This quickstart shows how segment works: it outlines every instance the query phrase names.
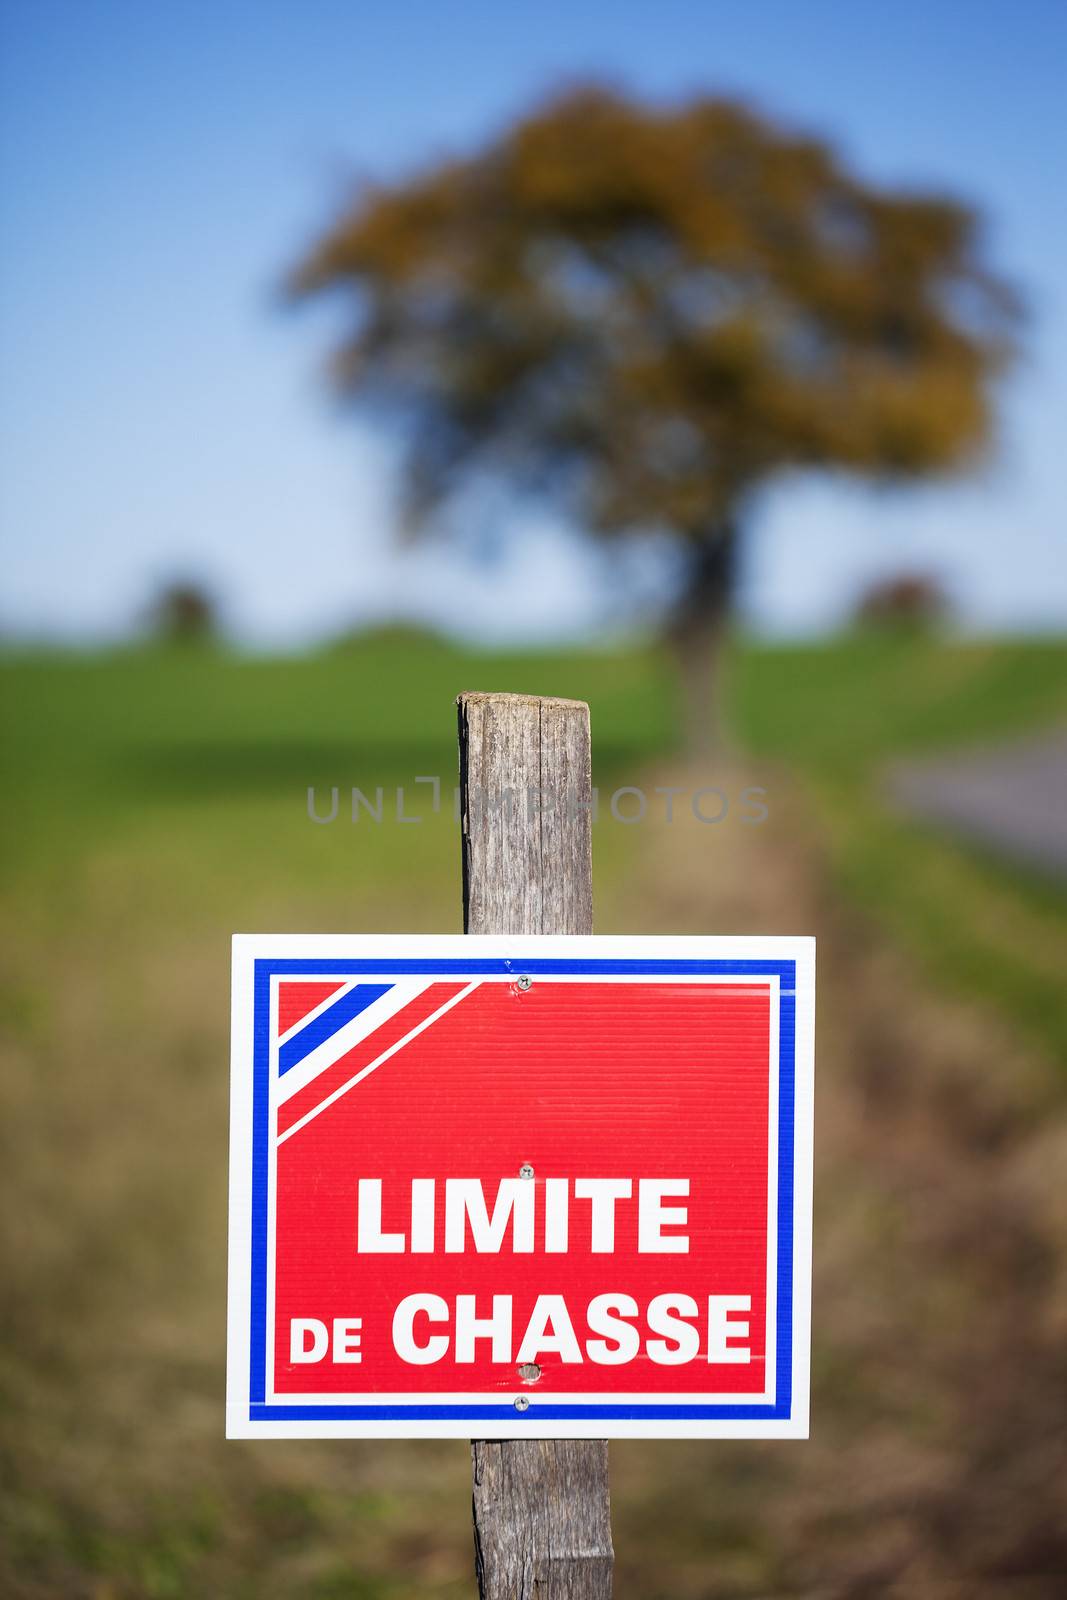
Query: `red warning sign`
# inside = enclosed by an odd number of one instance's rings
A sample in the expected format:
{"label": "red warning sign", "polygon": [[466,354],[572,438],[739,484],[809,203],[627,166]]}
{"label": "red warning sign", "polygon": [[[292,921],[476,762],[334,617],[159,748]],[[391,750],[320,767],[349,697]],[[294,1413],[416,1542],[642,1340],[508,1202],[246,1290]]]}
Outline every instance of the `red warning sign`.
{"label": "red warning sign", "polygon": [[811,940],[538,938],[240,938],[235,941],[229,1430],[234,1436],[439,1434],[468,1436],[797,1435],[806,1434],[810,1213],[813,947]]}

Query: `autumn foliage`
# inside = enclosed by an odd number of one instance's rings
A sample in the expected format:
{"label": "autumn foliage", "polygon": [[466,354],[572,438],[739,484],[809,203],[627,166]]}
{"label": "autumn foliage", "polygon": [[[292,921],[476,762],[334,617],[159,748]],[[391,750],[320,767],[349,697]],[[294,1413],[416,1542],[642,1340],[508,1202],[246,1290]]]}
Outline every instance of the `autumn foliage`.
{"label": "autumn foliage", "polygon": [[863,182],[822,140],[796,136],[738,103],[709,97],[658,107],[594,85],[551,99],[479,150],[392,186],[362,188],[295,270],[290,285],[298,297],[336,288],[348,292],[352,321],[333,365],[342,392],[394,410],[406,443],[410,508],[422,519],[471,474],[485,473],[555,500],[588,532],[609,536],[650,528],[685,543],[691,562],[672,630],[689,665],[695,735],[708,726],[711,655],[732,588],[739,526],[753,490],[784,470],[822,468],[901,480],[954,471],[981,457],[991,435],[990,380],[1011,353],[1017,310],[1012,294],[982,263],[976,215],[950,198],[887,191]]}

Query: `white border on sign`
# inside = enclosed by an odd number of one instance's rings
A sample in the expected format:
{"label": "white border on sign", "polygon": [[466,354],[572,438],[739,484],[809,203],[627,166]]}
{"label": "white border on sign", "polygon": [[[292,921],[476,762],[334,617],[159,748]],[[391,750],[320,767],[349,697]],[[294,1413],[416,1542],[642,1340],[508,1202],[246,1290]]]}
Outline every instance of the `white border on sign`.
{"label": "white border on sign", "polygon": [[[764,1335],[765,1379],[763,1391],[736,1393],[659,1391],[621,1392],[610,1390],[610,1404],[646,1405],[658,1402],[682,1405],[771,1404],[775,1398],[777,1323],[778,1058],[780,982],[776,976],[748,980],[752,985],[767,988],[769,998],[767,1274]],[[390,1393],[379,1391],[277,1391],[272,1383],[276,1368],[276,1262],[277,1151],[279,1139],[271,1137],[268,1203],[266,1405],[334,1405],[379,1404],[385,1406],[415,1403],[414,1392]],[[418,1404],[484,1405],[488,1397],[485,1391],[417,1391]],[[656,983],[706,984],[721,987],[736,986],[737,977],[712,975],[695,978],[682,974],[657,976]],[[569,1391],[552,1395],[555,1401],[575,1405],[605,1403],[606,1393]],[[275,1129],[278,1108],[277,1041],[271,1040],[271,1127]],[[512,976],[485,975],[447,1003],[449,1008],[482,983],[512,984]],[[646,974],[614,974],[596,977],[598,983],[649,983]],[[540,981],[548,983],[589,983],[585,974],[555,974]],[[271,985],[271,1022],[277,1018],[278,984],[287,980],[274,974]],[[372,1065],[322,1103],[323,1108],[375,1069]],[[444,1006],[419,1026],[419,1031],[442,1013]],[[303,1125],[303,1121],[293,1125],[292,1133]]]}
{"label": "white border on sign", "polygon": [[[236,1438],[423,1437],[696,1438],[804,1437],[808,1436],[814,1057],[814,939],[801,937],[641,936],[302,935],[235,935],[232,1002],[229,1272],[227,1392],[227,1436]],[[256,959],[509,959],[519,973],[524,959],[653,960],[789,960],[796,964],[792,1251],[792,1404],[790,1417],[754,1420],[633,1418],[545,1419],[538,1425],[535,1405],[513,1420],[400,1418],[388,1421],[250,1421],[248,1388],[251,1299],[250,1271],[252,1224],[250,1183],[253,1117],[253,1009]],[[767,984],[771,999],[766,1386],[762,1395],[572,1393],[551,1396],[553,1403],[627,1405],[758,1404],[773,1400],[777,1323],[778,977],[751,978]],[[275,1395],[271,1380],[265,1404],[486,1405],[494,1400],[483,1391],[389,1395],[365,1390],[353,1395]],[[268,1251],[268,1374],[273,1377],[274,1248]],[[268,1239],[274,1241],[276,1139],[269,1141]],[[645,974],[598,975],[596,982],[648,981]],[[696,982],[737,983],[737,976],[700,975]],[[589,981],[582,974],[553,974],[546,982]],[[694,982],[692,975],[669,974],[655,981]],[[507,976],[479,975],[479,982],[510,982]],[[271,1128],[277,1113],[277,1091],[271,1087]],[[278,985],[271,989],[272,1024]],[[272,1025],[272,1060],[277,1047]]]}

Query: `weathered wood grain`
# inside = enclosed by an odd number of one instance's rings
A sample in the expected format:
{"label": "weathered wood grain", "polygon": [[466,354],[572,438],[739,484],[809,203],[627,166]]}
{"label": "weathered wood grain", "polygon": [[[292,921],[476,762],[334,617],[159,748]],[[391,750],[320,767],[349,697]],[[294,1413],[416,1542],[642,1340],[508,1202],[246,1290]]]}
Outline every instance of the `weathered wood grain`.
{"label": "weathered wood grain", "polygon": [[[592,932],[591,837],[591,768],[588,706],[581,702],[528,696],[471,692],[459,696],[464,925],[469,934]],[[472,1442],[474,1523],[477,1573],[481,1600],[611,1600],[612,1564],[607,1445],[602,1441],[524,1440]]]}
{"label": "weathered wood grain", "polygon": [[459,719],[465,931],[472,933],[588,933],[592,929],[590,716],[584,702],[506,694],[465,693],[459,697]]}
{"label": "weathered wood grain", "polygon": [[476,1566],[481,1600],[609,1600],[612,1590],[613,1551],[611,1542],[607,1443],[602,1441],[570,1440],[473,1441],[472,1445]]}

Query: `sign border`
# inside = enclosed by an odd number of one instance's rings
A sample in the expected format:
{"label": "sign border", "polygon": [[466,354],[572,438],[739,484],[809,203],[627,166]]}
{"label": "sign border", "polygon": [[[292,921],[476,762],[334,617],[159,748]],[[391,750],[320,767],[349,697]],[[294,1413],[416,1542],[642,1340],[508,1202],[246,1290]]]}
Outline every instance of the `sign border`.
{"label": "sign border", "polygon": [[[235,935],[233,943],[227,1437],[807,1437],[810,1327],[810,1232],[812,1167],[814,938],[778,937],[545,935],[541,936],[400,935]],[[415,1394],[410,1401],[277,1404],[268,1400],[266,1387],[271,984],[276,976],[405,976],[506,978],[521,972],[549,977],[703,977],[778,980],[778,1120],[775,1387],[773,1401],[693,1402],[538,1399],[520,1413],[512,1402],[440,1403]]]}

